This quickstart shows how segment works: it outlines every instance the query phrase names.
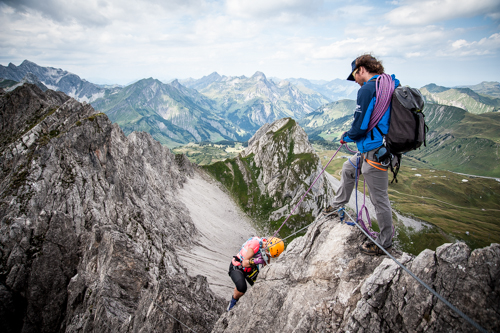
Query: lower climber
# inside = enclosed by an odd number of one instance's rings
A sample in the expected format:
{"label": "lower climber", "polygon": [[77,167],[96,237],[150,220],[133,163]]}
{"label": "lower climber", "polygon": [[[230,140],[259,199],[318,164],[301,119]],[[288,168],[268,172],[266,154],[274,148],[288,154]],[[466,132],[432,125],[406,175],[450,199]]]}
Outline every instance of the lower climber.
{"label": "lower climber", "polygon": [[270,263],[270,259],[265,259],[271,257],[276,258],[284,251],[284,243],[281,239],[273,237],[269,242],[266,238],[252,237],[243,244],[238,254],[234,256],[229,267],[229,274],[235,286],[231,301],[227,309],[227,311],[231,310],[237,302],[245,293],[247,289],[247,282],[252,286],[256,280],[259,270],[259,264],[264,266]]}

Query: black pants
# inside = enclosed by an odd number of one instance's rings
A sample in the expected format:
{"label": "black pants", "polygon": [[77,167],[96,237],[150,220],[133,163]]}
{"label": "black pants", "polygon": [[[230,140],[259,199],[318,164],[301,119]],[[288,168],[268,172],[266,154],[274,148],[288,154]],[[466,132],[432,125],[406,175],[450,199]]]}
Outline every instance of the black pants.
{"label": "black pants", "polygon": [[251,279],[247,277],[245,273],[240,267],[241,266],[235,266],[231,263],[229,267],[229,271],[228,273],[236,287],[236,288],[239,292],[244,293],[247,291],[247,284],[246,282],[247,280],[251,287],[254,283]]}

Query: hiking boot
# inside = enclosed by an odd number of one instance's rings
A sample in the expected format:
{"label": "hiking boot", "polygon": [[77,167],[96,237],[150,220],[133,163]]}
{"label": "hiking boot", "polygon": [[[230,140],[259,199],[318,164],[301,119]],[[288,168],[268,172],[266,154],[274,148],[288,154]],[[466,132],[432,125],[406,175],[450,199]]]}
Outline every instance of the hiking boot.
{"label": "hiking boot", "polygon": [[342,207],[340,206],[328,206],[327,208],[322,211],[322,215],[325,216],[329,216],[338,215],[338,210]]}
{"label": "hiking boot", "polygon": [[[381,249],[378,246],[372,242],[366,242],[362,244],[361,244],[359,248],[362,253],[369,255],[383,255],[386,253]],[[388,250],[392,247],[390,246],[384,249]]]}
{"label": "hiking boot", "polygon": [[239,300],[237,300],[232,297],[232,298],[228,306],[227,311],[230,311],[235,305],[238,301]]}

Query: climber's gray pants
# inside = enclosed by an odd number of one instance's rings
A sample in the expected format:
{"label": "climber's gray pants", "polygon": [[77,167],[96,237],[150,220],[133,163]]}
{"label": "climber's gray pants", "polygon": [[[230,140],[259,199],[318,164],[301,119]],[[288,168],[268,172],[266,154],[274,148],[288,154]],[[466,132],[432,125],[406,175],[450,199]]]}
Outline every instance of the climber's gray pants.
{"label": "climber's gray pants", "polygon": [[[393,232],[392,213],[388,193],[388,174],[387,169],[380,165],[376,164],[377,167],[385,170],[380,170],[374,167],[365,161],[363,155],[358,158],[356,154],[343,164],[340,185],[338,189],[332,206],[342,206],[348,203],[355,184],[356,170],[355,166],[359,164],[361,167],[361,171],[368,187],[370,200],[375,208],[377,221],[380,229],[380,233],[376,240],[381,245],[386,248],[392,245],[392,236]],[[373,150],[364,154],[372,161]],[[361,208],[362,202],[359,202],[359,208]]]}

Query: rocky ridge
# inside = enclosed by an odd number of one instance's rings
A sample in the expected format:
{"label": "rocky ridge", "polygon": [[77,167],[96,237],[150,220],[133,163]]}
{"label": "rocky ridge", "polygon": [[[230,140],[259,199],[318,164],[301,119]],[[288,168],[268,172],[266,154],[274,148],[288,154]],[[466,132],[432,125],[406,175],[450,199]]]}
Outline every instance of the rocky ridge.
{"label": "rocky ridge", "polygon": [[1,172],[0,211],[0,331],[5,332],[56,332],[177,331],[181,326],[171,315],[198,332],[209,332],[225,305],[210,289],[204,276],[189,277],[178,259],[175,247],[189,246],[198,233],[184,205],[175,195],[195,169],[183,155],[176,156],[146,133],[132,133],[128,137],[102,113],[98,113],[88,104],[82,104],[60,92],[42,92],[37,86],[26,84],[0,97],[1,141],[0,152]]}
{"label": "rocky ridge", "polygon": [[228,188],[245,211],[249,214],[268,221],[267,225],[279,223],[294,209],[316,178],[318,179],[287,224],[287,228],[294,230],[311,222],[333,197],[333,190],[329,182],[324,174],[318,178],[323,168],[320,160],[309,141],[303,129],[292,118],[284,118],[262,126],[248,142],[248,146],[238,157],[204,167]]}
{"label": "rocky ridge", "polygon": [[61,69],[50,67],[43,67],[25,59],[18,67],[11,63],[7,66],[0,65],[0,78],[10,79],[19,82],[28,74],[30,73],[35,76],[46,86],[51,89],[61,91],[70,96],[82,102],[90,102],[98,98],[103,96],[106,89],[102,88],[97,85],[82,79],[77,75]]}
{"label": "rocky ridge", "polygon": [[[256,283],[230,312],[223,314],[215,326],[213,332],[258,332],[265,331],[300,332],[476,332],[475,328],[455,313],[422,286],[387,256],[373,257],[361,254],[357,247],[366,237],[356,228],[343,224],[337,218],[330,220],[322,220],[311,226],[305,236],[295,239],[277,261],[262,270]],[[499,331],[500,324],[500,244],[472,251],[463,243],[443,244],[434,251],[425,250],[416,257],[393,250],[393,256],[446,299],[488,331]]]}

